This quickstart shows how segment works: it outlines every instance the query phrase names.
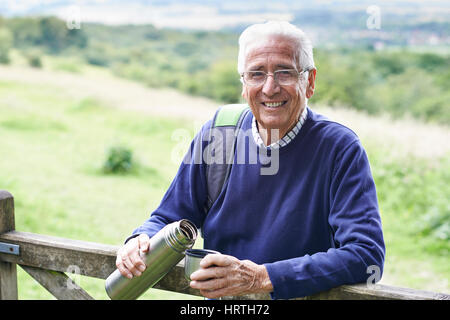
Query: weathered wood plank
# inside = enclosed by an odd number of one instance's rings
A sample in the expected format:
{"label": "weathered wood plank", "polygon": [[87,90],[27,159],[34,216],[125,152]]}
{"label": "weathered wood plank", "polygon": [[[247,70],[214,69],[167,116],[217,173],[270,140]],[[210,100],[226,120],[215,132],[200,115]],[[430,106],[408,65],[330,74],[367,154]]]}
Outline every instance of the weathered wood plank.
{"label": "weathered wood plank", "polygon": [[8,192],[4,190],[0,190],[0,233],[4,233],[15,229],[14,210],[14,200],[12,195]]}
{"label": "weathered wood plank", "polygon": [[187,294],[198,296],[201,296],[200,291],[196,289],[191,288],[189,285],[189,281],[185,279],[184,272],[184,260],[183,260],[175,266],[169,273],[154,286],[154,288],[169,291]]}
{"label": "weathered wood plank", "polygon": [[[0,235],[0,241],[20,245],[20,256],[7,255],[0,253],[0,260],[12,262],[25,266],[29,266],[56,271],[66,272],[75,265],[82,275],[98,278],[105,279],[116,269],[115,265],[116,253],[120,246],[105,245],[96,243],[61,238],[24,232],[14,231]],[[172,269],[170,273],[157,284],[154,288],[177,292],[196,295],[200,295],[199,291],[191,288],[184,276],[184,262],[182,261]]]}
{"label": "weathered wood plank", "polygon": [[[72,266],[78,266],[81,275],[105,279],[116,269],[115,264],[116,253],[119,247],[83,241],[66,239],[16,231],[13,231],[0,235],[0,241],[12,243],[20,245],[20,256],[0,254],[0,260],[46,269],[65,272]],[[308,297],[298,299],[418,299],[422,300],[437,299],[450,299],[450,295],[446,294],[381,285],[373,285],[360,284],[356,285],[346,285]],[[198,290],[190,288],[187,281],[184,277],[184,261],[181,261],[154,287],[158,289],[195,295],[200,295]],[[226,297],[234,299],[270,299],[270,295],[264,294],[248,295],[238,297]]]}
{"label": "weathered wood plank", "polygon": [[13,231],[0,235],[0,241],[17,244],[20,246],[20,255],[17,256],[0,253],[0,260],[54,271],[67,272],[75,267],[79,270],[81,275],[104,279],[115,270],[115,259],[118,246],[107,245],[90,242],[75,240],[24,232]]}
{"label": "weathered wood plank", "polygon": [[[377,284],[375,285],[357,284],[355,285],[345,285],[307,297],[303,297],[292,299],[293,300],[450,300],[450,295],[442,293],[438,293],[420,290],[382,285]],[[267,300],[271,299],[269,294],[254,294],[250,295],[244,295],[236,297],[223,297],[222,300]]]}
{"label": "weathered wood plank", "polygon": [[[4,261],[0,261],[0,300],[18,300],[17,274],[17,269],[16,264]],[[0,189],[0,234],[14,230],[15,226],[14,217],[14,201],[13,196],[8,192]]]}
{"label": "weathered wood plank", "polygon": [[[30,233],[15,231],[13,232],[0,235],[0,241],[5,242],[12,243],[20,245],[20,256],[13,256],[0,253],[0,260],[10,261],[22,265],[32,266],[56,271],[65,272],[72,266],[77,266],[81,275],[105,279],[116,269],[115,264],[116,253],[119,247],[89,242],[61,238]],[[189,294],[200,295],[198,290],[192,289],[184,277],[184,263],[182,261],[172,269],[170,273],[157,284],[154,288]]]}
{"label": "weathered wood plank", "polygon": [[414,289],[390,286],[378,284],[373,285],[359,284],[354,285],[345,285],[332,289],[331,290],[307,297],[310,300],[450,300],[450,295],[446,294]]}
{"label": "weathered wood plank", "polygon": [[16,264],[4,262],[0,261],[0,300],[18,300],[17,270]]}
{"label": "weathered wood plank", "polygon": [[24,270],[50,292],[53,296],[59,300],[94,300],[86,291],[81,288],[75,283],[65,274],[61,272],[55,271],[46,270],[34,267],[26,266],[21,266]]}

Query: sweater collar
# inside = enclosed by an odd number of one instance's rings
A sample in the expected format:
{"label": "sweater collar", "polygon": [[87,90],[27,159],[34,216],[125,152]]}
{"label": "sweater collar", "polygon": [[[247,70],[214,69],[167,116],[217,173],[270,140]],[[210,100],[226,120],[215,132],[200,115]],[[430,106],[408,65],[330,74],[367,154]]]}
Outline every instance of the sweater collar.
{"label": "sweater collar", "polygon": [[290,143],[298,134],[305,121],[307,117],[307,107],[306,105],[301,115],[299,120],[293,128],[283,137],[279,140],[273,143],[267,147],[264,144],[257,127],[256,119],[253,115],[252,124],[252,133],[255,143],[261,148],[265,148],[278,149],[283,147]]}

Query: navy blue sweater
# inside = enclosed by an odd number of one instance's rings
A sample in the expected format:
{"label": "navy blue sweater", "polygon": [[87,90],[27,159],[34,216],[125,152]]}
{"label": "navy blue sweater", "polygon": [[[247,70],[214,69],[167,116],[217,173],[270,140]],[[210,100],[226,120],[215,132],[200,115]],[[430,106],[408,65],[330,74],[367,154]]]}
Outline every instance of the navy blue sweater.
{"label": "navy blue sweater", "polygon": [[[207,195],[205,164],[194,157],[186,156],[172,183],[157,208],[143,225],[134,230],[133,234],[146,233],[151,237],[166,224],[184,218],[189,219],[201,228],[206,248],[265,265],[274,289],[270,296],[275,299],[285,299],[310,295],[341,285],[365,282],[369,276],[367,266],[375,265],[383,269],[385,249],[375,187],[371,173],[368,159],[359,139],[353,131],[314,112],[308,108],[308,117],[298,135],[286,146],[279,150],[278,158],[279,164],[276,174],[261,175],[261,166],[269,166],[258,161],[237,161],[232,167],[227,186],[206,215],[203,209]],[[253,115],[249,113],[243,123],[241,141],[245,140],[249,150],[257,147],[250,134]],[[191,151],[203,150],[207,143],[202,139],[212,124],[208,120],[191,144]]]}

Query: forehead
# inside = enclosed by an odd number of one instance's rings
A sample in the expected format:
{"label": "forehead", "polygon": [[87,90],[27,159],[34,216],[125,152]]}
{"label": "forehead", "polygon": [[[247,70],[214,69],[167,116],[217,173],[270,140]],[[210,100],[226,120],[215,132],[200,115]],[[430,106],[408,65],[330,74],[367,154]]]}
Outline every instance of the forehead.
{"label": "forehead", "polygon": [[287,38],[278,36],[275,36],[256,41],[252,44],[248,46],[245,62],[246,67],[268,67],[271,65],[280,65],[288,67],[294,67],[296,64],[296,47],[294,42]]}

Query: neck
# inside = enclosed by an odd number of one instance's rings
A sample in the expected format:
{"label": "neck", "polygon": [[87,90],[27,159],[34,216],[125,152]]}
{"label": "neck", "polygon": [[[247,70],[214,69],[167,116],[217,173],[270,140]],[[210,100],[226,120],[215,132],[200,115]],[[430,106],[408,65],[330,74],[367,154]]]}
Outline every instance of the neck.
{"label": "neck", "polygon": [[279,141],[288,131],[287,131],[283,133],[279,129],[275,128],[267,128],[269,129],[264,128],[257,123],[259,133],[263,142],[265,146],[268,146],[275,142]]}
{"label": "neck", "polygon": [[258,130],[258,131],[265,146],[268,146],[275,142],[279,141],[281,139],[297,124],[300,119],[301,115],[306,107],[306,105],[300,112],[298,116],[294,119],[297,119],[286,129],[282,130],[278,128],[266,128],[261,125],[257,120],[256,122]]}

